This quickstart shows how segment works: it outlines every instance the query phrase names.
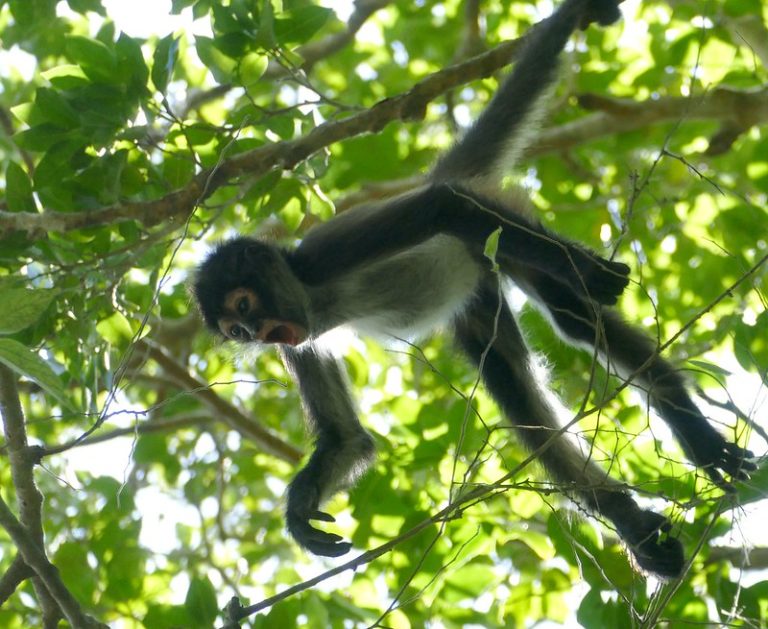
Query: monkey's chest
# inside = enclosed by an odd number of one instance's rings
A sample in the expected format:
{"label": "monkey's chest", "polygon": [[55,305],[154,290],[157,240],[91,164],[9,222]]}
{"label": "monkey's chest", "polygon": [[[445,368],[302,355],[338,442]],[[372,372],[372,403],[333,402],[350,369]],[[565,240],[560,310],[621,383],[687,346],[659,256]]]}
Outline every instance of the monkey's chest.
{"label": "monkey's chest", "polygon": [[453,318],[465,305],[475,292],[482,270],[461,241],[449,236],[440,235],[413,248],[384,260],[369,265],[357,273],[350,287],[350,303],[354,305],[347,318],[350,326],[362,334],[408,338],[425,334]]}

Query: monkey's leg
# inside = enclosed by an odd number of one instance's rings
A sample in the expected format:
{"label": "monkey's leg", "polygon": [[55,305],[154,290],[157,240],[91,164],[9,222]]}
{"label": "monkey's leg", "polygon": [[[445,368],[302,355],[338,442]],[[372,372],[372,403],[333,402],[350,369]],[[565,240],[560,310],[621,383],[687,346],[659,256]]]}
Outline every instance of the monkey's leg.
{"label": "monkey's leg", "polygon": [[565,337],[580,344],[598,347],[601,358],[611,365],[618,368],[623,375],[634,375],[633,384],[646,392],[652,405],[671,428],[689,459],[707,472],[714,482],[726,489],[732,488],[723,478],[722,471],[737,479],[747,479],[747,472],[757,469],[756,465],[748,460],[752,453],[725,439],[704,417],[687,392],[684,379],[679,371],[658,355],[657,347],[643,332],[627,324],[618,313],[587,302],[543,273],[528,269],[524,271],[521,285],[530,289],[535,297],[548,309],[556,325]]}
{"label": "monkey's leg", "polygon": [[298,384],[306,417],[316,440],[315,449],[304,468],[298,473],[289,486],[286,512],[287,528],[299,544],[315,554],[327,556],[337,556],[347,553],[351,546],[338,535],[318,530],[310,524],[309,520],[334,521],[332,516],[319,510],[320,505],[336,491],[350,485],[366,468],[374,456],[374,445],[372,439],[359,423],[349,392],[343,367],[337,359],[319,354],[310,346],[298,350],[282,344],[280,350],[282,359]]}
{"label": "monkey's leg", "polygon": [[[499,304],[494,279],[486,283],[467,310],[455,323],[455,333],[459,346],[478,367],[484,352],[490,346],[482,366],[482,378],[487,388],[518,432],[527,447],[534,451],[548,444],[538,458],[554,480],[564,485],[566,492],[575,497],[588,508],[602,515],[614,524],[619,535],[628,545],[640,567],[661,576],[674,577],[681,573],[684,562],[682,546],[679,541],[666,535],[671,526],[663,516],[639,507],[632,497],[603,471],[585,457],[562,435],[548,443],[560,428],[553,411],[547,403],[531,370],[528,351],[515,320],[506,303]],[[495,328],[497,337],[492,341]]]}

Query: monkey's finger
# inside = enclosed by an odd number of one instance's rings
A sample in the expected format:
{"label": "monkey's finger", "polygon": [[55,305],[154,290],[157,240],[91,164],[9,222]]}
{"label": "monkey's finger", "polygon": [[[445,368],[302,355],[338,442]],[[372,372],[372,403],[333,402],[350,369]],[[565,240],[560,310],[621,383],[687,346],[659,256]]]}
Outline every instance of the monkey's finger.
{"label": "monkey's finger", "polygon": [[725,493],[735,493],[736,489],[732,484],[725,480],[723,476],[713,464],[704,469],[712,481],[712,482],[722,489]]}
{"label": "monkey's finger", "polygon": [[316,520],[333,523],[336,519],[331,515],[317,510],[312,512],[308,516],[308,520]]}
{"label": "monkey's finger", "polygon": [[351,543],[342,541],[343,538],[339,535],[322,531],[315,528],[305,523],[300,534],[295,536],[298,542],[308,550],[314,554],[322,556],[336,557],[347,553],[351,547]]}
{"label": "monkey's finger", "polygon": [[334,543],[341,541],[343,539],[340,535],[320,530],[313,527],[305,521],[295,535],[296,539],[305,545],[311,542]]}
{"label": "monkey's finger", "polygon": [[334,533],[330,533],[311,528],[311,533],[307,536],[311,542],[317,543],[330,544],[334,544],[343,540],[343,537],[339,535]]}
{"label": "monkey's finger", "polygon": [[724,468],[734,476],[757,470],[757,465],[755,461],[749,459],[754,459],[754,454],[749,450],[742,448],[736,444],[732,443],[725,443],[725,454],[728,466]]}
{"label": "monkey's finger", "polygon": [[746,481],[751,479],[749,472],[754,470],[750,469],[743,465],[739,465],[737,464],[734,469],[728,471],[732,479],[733,480],[742,481]]}
{"label": "monkey's finger", "polygon": [[331,557],[337,557],[348,553],[352,545],[350,542],[334,543],[330,543],[314,542],[313,544],[307,546],[308,550],[317,555]]}

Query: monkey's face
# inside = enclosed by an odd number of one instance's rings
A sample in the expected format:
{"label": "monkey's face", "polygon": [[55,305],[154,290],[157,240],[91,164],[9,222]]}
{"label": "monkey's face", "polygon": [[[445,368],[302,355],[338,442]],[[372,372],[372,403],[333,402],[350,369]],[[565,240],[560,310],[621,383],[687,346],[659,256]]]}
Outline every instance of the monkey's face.
{"label": "monkey's face", "polygon": [[304,285],[294,274],[286,259],[284,251],[272,244],[250,238],[240,237],[221,244],[199,266],[192,288],[192,293],[198,304],[205,323],[210,330],[236,342],[299,345],[307,339],[311,331],[310,300]]}
{"label": "monkey's face", "polygon": [[268,344],[275,343],[295,346],[305,341],[308,334],[305,326],[295,322],[272,317],[266,312],[258,294],[249,288],[242,287],[231,291],[224,298],[222,315],[218,319],[218,329],[227,338],[240,343],[259,342]]}

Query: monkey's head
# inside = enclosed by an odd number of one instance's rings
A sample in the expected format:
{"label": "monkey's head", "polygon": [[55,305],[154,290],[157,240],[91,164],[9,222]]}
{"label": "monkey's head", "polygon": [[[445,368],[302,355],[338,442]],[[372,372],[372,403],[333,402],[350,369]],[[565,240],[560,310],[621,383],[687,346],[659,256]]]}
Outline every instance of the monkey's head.
{"label": "monkey's head", "polygon": [[291,270],[281,249],[271,244],[250,238],[238,237],[218,245],[198,267],[192,286],[192,292],[207,327],[214,333],[239,343],[273,343],[297,345],[305,341],[309,334],[309,298],[303,286]]}

